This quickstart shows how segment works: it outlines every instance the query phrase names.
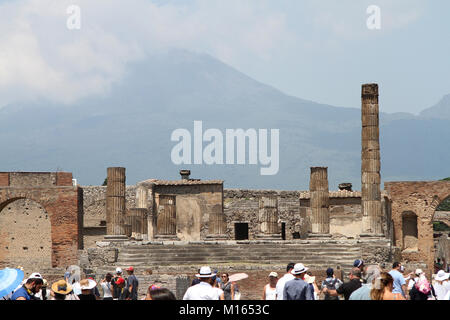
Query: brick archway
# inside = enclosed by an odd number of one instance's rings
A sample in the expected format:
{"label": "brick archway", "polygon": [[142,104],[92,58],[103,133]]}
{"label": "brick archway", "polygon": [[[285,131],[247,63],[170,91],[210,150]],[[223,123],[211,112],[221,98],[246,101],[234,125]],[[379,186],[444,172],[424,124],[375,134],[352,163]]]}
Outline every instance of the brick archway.
{"label": "brick archway", "polygon": [[[51,261],[52,267],[64,267],[72,264],[76,264],[78,259],[78,249],[82,249],[82,227],[83,201],[81,188],[72,186],[72,174],[64,172],[48,173],[1,172],[0,175],[0,211],[13,202],[20,199],[29,199],[41,205],[43,209],[47,212],[50,220],[51,230]],[[0,262],[5,258],[1,256],[0,250]]]}
{"label": "brick archway", "polygon": [[406,252],[402,251],[402,259],[414,262],[425,262],[431,271],[434,263],[433,221],[436,209],[440,203],[450,195],[450,181],[420,181],[418,182],[385,182],[385,188],[392,203],[392,217],[394,228],[394,240],[397,247],[402,248],[403,237],[402,222],[402,212],[413,211],[417,216],[418,246],[417,251]]}

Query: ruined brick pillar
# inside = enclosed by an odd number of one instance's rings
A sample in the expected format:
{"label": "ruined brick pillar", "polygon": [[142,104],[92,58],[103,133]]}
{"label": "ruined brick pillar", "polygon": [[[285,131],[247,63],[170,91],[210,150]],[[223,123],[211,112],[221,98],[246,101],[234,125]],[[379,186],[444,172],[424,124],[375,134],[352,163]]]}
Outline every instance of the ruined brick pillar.
{"label": "ruined brick pillar", "polygon": [[264,196],[259,198],[259,215],[260,233],[256,235],[257,238],[274,239],[281,239],[281,234],[279,230],[278,223],[278,198],[275,196]]}
{"label": "ruined brick pillar", "polygon": [[310,204],[312,216],[311,218],[312,232],[311,237],[330,237],[330,226],[329,203],[329,193],[327,167],[311,167],[310,182]]}
{"label": "ruined brick pillar", "polygon": [[125,195],[126,187],[126,183],[125,168],[121,167],[109,167],[107,170],[107,180],[106,203],[106,213],[107,235],[116,236],[122,236],[126,235],[125,224],[125,211],[126,199]]}
{"label": "ruined brick pillar", "polygon": [[379,127],[379,117],[378,84],[366,84],[362,86],[362,164],[361,168],[362,208],[362,232],[361,236],[383,236],[381,209],[381,193],[380,186],[381,180],[380,171],[381,167],[380,160]]}
{"label": "ruined brick pillar", "polygon": [[143,236],[147,234],[147,209],[139,208],[133,208],[129,210],[128,214],[130,218],[131,230],[131,237],[137,240],[145,240]]}

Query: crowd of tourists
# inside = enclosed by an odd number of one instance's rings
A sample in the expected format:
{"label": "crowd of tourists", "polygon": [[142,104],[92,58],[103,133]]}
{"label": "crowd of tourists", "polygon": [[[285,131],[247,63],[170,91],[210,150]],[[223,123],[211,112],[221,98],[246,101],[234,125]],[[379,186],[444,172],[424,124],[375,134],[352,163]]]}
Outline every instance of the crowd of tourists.
{"label": "crowd of tourists", "polygon": [[[341,299],[354,300],[450,300],[450,273],[442,269],[437,269],[433,279],[429,279],[423,270],[418,269],[406,275],[404,266],[398,262],[393,263],[389,271],[377,265],[365,265],[363,260],[356,260],[348,275],[348,281],[343,281],[343,274],[339,269],[336,275],[334,268],[328,268],[324,273],[325,278],[321,283],[317,283],[316,278],[310,270],[301,263],[289,263],[286,268],[286,273],[279,277],[277,272],[270,272],[267,283],[262,289],[262,300],[337,300]],[[115,273],[109,273],[98,283],[92,278],[85,278],[73,277],[68,270],[61,279],[56,281],[50,286],[40,273],[33,273],[23,281],[24,274],[22,270],[8,268],[0,270],[0,299],[5,300],[138,300],[139,281],[135,275],[133,266],[126,269],[127,276],[124,276],[121,268],[116,268]],[[204,266],[199,269],[194,279],[182,298],[184,300],[239,300],[241,295],[238,280],[244,279],[249,276],[245,274],[235,274],[231,276],[227,273],[219,274],[218,270],[212,271],[209,266]],[[175,296],[170,290],[155,285],[151,285],[147,288],[144,300],[176,300]]]}

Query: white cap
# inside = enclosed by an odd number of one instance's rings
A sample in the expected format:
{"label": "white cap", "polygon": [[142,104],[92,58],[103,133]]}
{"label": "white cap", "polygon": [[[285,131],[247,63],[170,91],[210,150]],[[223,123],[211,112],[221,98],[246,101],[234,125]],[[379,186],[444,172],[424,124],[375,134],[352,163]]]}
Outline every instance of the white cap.
{"label": "white cap", "polygon": [[116,268],[116,273],[122,273],[122,269],[119,267]]}
{"label": "white cap", "polygon": [[415,270],[415,275],[419,276],[420,275],[423,273],[422,269],[419,268]]}
{"label": "white cap", "polygon": [[44,280],[40,273],[33,273],[27,278],[30,279],[39,279]]}
{"label": "white cap", "polygon": [[269,275],[269,277],[278,277],[278,273],[276,272],[271,272]]}

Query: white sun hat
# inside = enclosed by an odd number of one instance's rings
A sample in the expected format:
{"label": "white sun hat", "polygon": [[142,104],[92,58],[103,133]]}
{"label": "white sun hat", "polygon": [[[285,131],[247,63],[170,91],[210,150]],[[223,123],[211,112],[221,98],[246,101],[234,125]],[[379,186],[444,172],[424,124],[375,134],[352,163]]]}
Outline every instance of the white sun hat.
{"label": "white sun hat", "polygon": [[292,271],[290,272],[295,275],[296,275],[304,273],[309,269],[305,267],[302,263],[298,263],[297,265],[296,263]]}
{"label": "white sun hat", "polygon": [[195,277],[204,278],[209,278],[214,276],[217,274],[211,272],[211,268],[208,266],[203,266],[202,268],[201,266],[199,273],[195,275],[197,276]]}
{"label": "white sun hat", "polygon": [[443,281],[449,279],[450,273],[446,273],[444,270],[440,270],[437,274],[435,278],[435,280],[439,281]]}

